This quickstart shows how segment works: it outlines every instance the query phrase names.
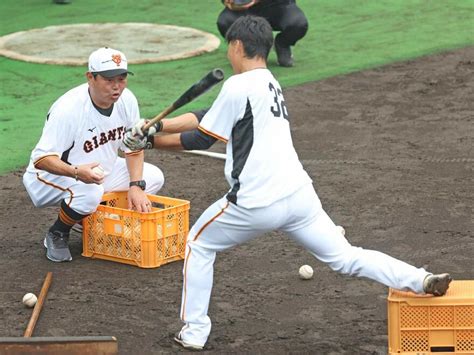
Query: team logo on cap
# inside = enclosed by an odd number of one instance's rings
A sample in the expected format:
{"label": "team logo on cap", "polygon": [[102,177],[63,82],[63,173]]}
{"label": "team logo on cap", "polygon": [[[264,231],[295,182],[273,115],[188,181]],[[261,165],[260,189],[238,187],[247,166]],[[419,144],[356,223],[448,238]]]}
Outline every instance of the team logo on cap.
{"label": "team logo on cap", "polygon": [[120,66],[122,59],[120,54],[113,54],[112,57],[112,61],[116,63],[117,66]]}

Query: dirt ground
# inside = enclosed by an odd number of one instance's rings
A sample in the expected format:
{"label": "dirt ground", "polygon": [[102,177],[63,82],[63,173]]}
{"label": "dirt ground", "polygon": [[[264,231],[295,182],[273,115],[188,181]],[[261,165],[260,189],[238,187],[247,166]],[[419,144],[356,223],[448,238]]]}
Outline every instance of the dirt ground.
{"label": "dirt ground", "polygon": [[[474,231],[473,227],[474,175],[474,48],[467,48],[317,82],[284,90],[289,109],[295,146],[304,165],[311,176],[324,207],[335,222],[345,227],[347,237],[353,244],[383,252],[434,272],[450,272],[455,279],[473,279]],[[219,254],[215,264],[215,284],[210,309],[213,328],[206,350],[210,353],[284,354],[289,353],[340,354],[387,354],[387,287],[368,280],[338,275],[279,232],[274,232],[252,242]],[[182,350],[171,341],[171,335],[180,329],[179,312],[183,261],[177,261],[152,270],[81,257],[82,244],[77,234],[72,238],[71,247],[74,260],[70,263],[57,264],[47,261],[42,244],[43,235],[56,216],[56,209],[34,209],[21,183],[22,170],[0,178],[0,197],[2,201],[0,259],[0,336],[21,337],[32,312],[20,303],[24,292],[39,292],[46,273],[53,271],[53,282],[33,336],[69,336],[112,335],[117,337],[121,354],[175,353]],[[147,151],[147,161],[158,164],[164,171],[167,180],[161,194],[191,200],[190,223],[194,221],[205,208],[227,191],[222,161],[188,154]],[[303,264],[313,265],[316,277],[307,281],[299,280],[298,269]],[[213,150],[222,151],[224,146],[217,145]]]}

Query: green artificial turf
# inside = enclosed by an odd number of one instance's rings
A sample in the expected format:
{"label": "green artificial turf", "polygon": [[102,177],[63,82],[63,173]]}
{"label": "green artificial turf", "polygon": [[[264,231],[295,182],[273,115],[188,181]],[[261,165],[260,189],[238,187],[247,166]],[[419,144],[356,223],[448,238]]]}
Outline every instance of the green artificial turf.
{"label": "green artificial turf", "polygon": [[[274,52],[269,59],[270,68],[285,87],[446,50],[474,45],[474,0],[393,0],[389,1],[365,0],[299,0],[298,4],[305,11],[310,24],[308,34],[293,48],[296,64],[293,68],[277,67]],[[195,28],[219,35],[216,26],[216,18],[222,7],[220,0],[138,0],[74,0],[68,5],[58,5],[49,0],[0,0],[0,35],[46,26],[77,23],[140,22],[178,25]],[[86,68],[37,64],[23,62],[0,57],[0,175],[27,165],[30,153],[40,136],[47,110],[55,99],[71,88],[83,82]],[[129,80],[129,88],[137,95],[143,117],[152,117],[171,103],[186,89],[211,69],[217,67],[224,69],[227,77],[231,75],[231,69],[226,59],[225,43],[216,52],[196,57],[176,61],[148,64],[132,65],[136,75]],[[208,94],[201,97],[178,112],[208,106],[218,92],[216,88]]]}

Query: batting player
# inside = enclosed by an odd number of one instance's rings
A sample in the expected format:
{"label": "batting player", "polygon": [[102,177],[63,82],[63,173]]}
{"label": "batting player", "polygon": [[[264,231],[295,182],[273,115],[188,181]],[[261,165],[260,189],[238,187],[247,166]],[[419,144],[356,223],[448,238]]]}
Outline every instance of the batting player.
{"label": "batting player", "polygon": [[[127,89],[127,76],[132,73],[128,71],[127,60],[122,52],[109,48],[101,48],[90,54],[87,74],[87,82],[70,90],[58,99],[49,110],[41,138],[32,152],[29,165],[23,177],[23,183],[35,207],[60,206],[58,218],[46,233],[44,244],[47,249],[47,258],[56,262],[73,260],[68,245],[70,228],[97,209],[104,192],[128,190],[128,207],[141,212],[151,211],[151,204],[145,193],[155,194],[164,184],[163,174],[160,169],[144,162],[144,151],[133,152],[123,145],[124,132],[133,126],[140,118],[138,103],[133,93]],[[119,148],[125,153],[125,158],[118,157]],[[104,170],[96,171],[99,166]]]}
{"label": "batting player", "polygon": [[[151,139],[156,148],[204,149],[209,142],[216,139],[226,143],[225,175],[230,187],[225,195],[205,210],[192,227],[188,236],[183,272],[183,283],[181,316],[184,326],[174,340],[186,348],[202,349],[206,343],[211,330],[211,321],[208,315],[208,309],[213,281],[213,266],[216,253],[245,242],[272,230],[284,231],[313,255],[339,273],[369,278],[393,288],[437,295],[444,295],[451,280],[449,274],[434,275],[377,251],[361,249],[350,244],[323,209],[309,177],[303,168],[293,146],[289,123],[290,118],[280,84],[267,68],[266,59],[273,43],[272,30],[267,21],[260,17],[246,16],[238,19],[227,32],[228,57],[235,74],[225,82],[216,100],[198,124],[198,114],[189,113],[176,119],[179,124],[172,125],[173,119],[163,121],[162,131],[166,132],[169,127],[174,128],[185,121],[190,125],[198,126],[198,132],[189,132],[185,134],[156,135]],[[140,138],[140,124],[127,134],[125,142],[134,149],[141,149],[147,140]]]}

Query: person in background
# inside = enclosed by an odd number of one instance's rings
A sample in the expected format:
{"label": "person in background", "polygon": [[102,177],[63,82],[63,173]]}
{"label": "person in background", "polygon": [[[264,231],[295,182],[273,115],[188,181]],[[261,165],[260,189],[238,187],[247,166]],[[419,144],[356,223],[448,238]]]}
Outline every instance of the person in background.
{"label": "person in background", "polygon": [[284,67],[292,67],[294,63],[291,47],[295,45],[297,41],[304,37],[308,29],[308,22],[306,17],[302,10],[298,7],[295,0],[221,0],[226,7],[219,15],[217,21],[217,26],[221,35],[225,38],[228,29],[239,17],[247,15],[253,15],[265,18],[270,24],[273,31],[279,31],[275,39],[275,48],[278,64]]}

